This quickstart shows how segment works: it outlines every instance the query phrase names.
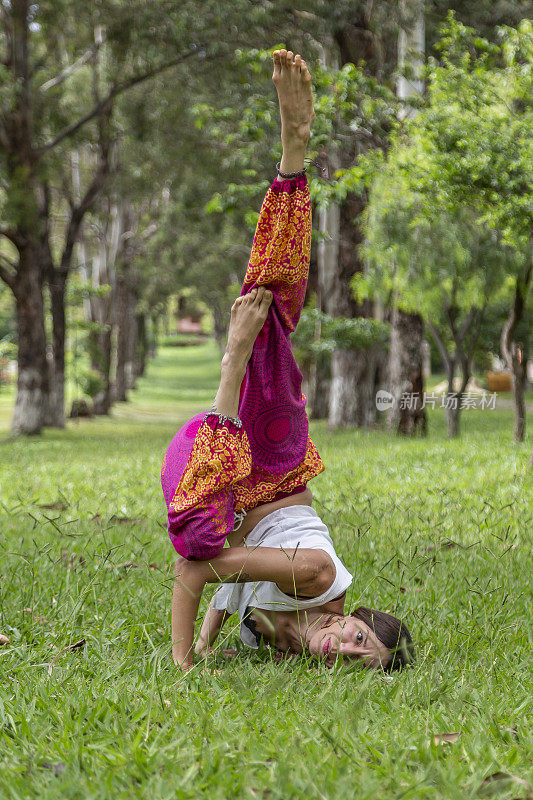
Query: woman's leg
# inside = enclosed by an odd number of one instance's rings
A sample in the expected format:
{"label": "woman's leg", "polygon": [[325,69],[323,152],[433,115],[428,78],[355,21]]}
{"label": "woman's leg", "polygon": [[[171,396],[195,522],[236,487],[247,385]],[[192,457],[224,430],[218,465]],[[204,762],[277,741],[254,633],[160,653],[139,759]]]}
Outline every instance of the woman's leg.
{"label": "woman's leg", "polygon": [[248,475],[251,469],[251,458],[247,437],[237,416],[240,386],[257,335],[265,321],[272,296],[263,286],[246,296],[238,298],[232,308],[226,353],[222,359],[220,384],[216,397],[213,411],[197,415],[178,431],[165,454],[161,476],[162,484],[168,511],[168,529],[171,540],[177,552],[187,559],[202,560],[217,556],[224,544],[227,534],[234,528],[234,509],[233,484]]}
{"label": "woman's leg", "polygon": [[[301,374],[292,356],[289,335],[296,325],[304,299],[309,263],[311,235],[311,205],[305,175],[295,180],[276,181],[267,194],[262,208],[241,298],[234,305],[227,353],[223,360],[220,385],[215,401],[218,414],[200,414],[177,433],[163,461],[162,482],[168,509],[169,534],[177,552],[186,558],[204,560],[216,556],[234,525],[234,511],[246,510],[302,489],[308,480],[321,472],[323,465],[309,437],[304,398],[301,392]],[[282,170],[296,170],[302,167],[310,126],[314,116],[309,72],[301,58],[285,51],[274,53],[274,80],[280,100],[283,151]],[[239,315],[258,286],[262,292],[266,285],[273,295],[276,308],[269,312],[266,323],[240,333]]]}
{"label": "woman's leg", "polygon": [[253,345],[258,334],[266,319],[269,307],[272,300],[272,293],[264,287],[258,287],[248,295],[237,298],[233,305],[231,310],[226,351],[221,361],[221,378],[218,390],[212,407],[223,416],[237,417],[241,385],[245,374],[247,364],[253,351]]}
{"label": "woman's leg", "polygon": [[[236,508],[250,510],[259,504],[275,500],[300,490],[324,468],[316,449],[309,438],[304,396],[301,391],[302,376],[293,356],[289,337],[298,322],[304,300],[309,267],[311,240],[311,202],[306,178],[304,174],[292,179],[277,179],[267,193],[260,213],[250,259],[242,291],[246,293],[258,285],[269,286],[274,297],[266,323],[256,341],[243,384],[239,412],[250,443],[253,471],[235,487]],[[306,147],[314,114],[310,74],[301,58],[283,50],[274,52],[274,82],[279,96],[283,153],[280,170],[298,171],[303,168]]]}

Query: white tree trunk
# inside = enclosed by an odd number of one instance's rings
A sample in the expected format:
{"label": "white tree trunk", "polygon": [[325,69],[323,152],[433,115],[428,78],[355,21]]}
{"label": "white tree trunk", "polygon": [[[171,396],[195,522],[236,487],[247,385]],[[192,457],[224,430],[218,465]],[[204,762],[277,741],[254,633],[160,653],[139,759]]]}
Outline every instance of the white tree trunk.
{"label": "white tree trunk", "polygon": [[44,403],[44,397],[40,387],[41,378],[39,370],[31,367],[25,368],[19,368],[18,377],[16,403],[14,409],[12,421],[12,430],[14,434],[30,434],[40,433],[42,426],[42,422]]}
{"label": "white tree trunk", "polygon": [[[397,97],[404,102],[401,117],[414,116],[417,112],[409,102],[412,98],[422,96],[424,89],[423,73],[425,54],[425,32],[424,5],[422,0],[403,0],[401,7],[403,12],[407,17],[406,29],[400,28],[398,44],[398,58],[399,76],[397,86]],[[402,74],[406,71],[407,75]]]}

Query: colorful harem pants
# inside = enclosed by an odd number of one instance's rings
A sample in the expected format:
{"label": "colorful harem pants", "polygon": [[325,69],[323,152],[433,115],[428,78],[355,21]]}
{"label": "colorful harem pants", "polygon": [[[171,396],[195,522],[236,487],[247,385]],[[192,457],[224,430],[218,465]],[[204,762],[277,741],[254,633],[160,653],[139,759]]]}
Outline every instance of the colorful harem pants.
{"label": "colorful harem pants", "polygon": [[176,552],[190,560],[205,560],[215,557],[222,550],[227,534],[234,529],[236,512],[247,511],[261,504],[302,491],[308,481],[320,473],[324,467],[315,446],[309,438],[304,396],[301,391],[302,376],[293,357],[289,338],[299,319],[304,299],[309,266],[311,239],[311,206],[306,176],[273,183],[264,199],[255,235],[250,259],[241,294],[246,294],[258,285],[266,285],[274,294],[265,323],[256,340],[241,388],[238,421],[206,411],[196,416],[178,430],[165,455],[160,476],[168,512],[168,531]]}

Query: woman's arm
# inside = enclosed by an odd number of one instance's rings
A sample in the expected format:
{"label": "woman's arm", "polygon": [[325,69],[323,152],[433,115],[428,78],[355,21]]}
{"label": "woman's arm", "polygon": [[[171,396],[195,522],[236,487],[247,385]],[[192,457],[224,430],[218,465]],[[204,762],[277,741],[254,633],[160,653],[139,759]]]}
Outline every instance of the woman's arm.
{"label": "woman's arm", "polygon": [[185,672],[193,666],[193,649],[194,627],[202,592],[206,583],[230,582],[271,581],[277,584],[282,592],[317,596],[327,591],[335,578],[336,571],[332,559],[325,551],[318,549],[289,549],[257,547],[253,549],[242,547],[226,548],[218,557],[208,561],[190,561],[180,558],[176,561],[172,611],[172,650],[174,662]]}
{"label": "woman's arm", "polygon": [[174,663],[184,671],[191,669],[193,665],[193,648],[194,626],[202,593],[206,580],[201,567],[205,562],[195,562],[179,557],[175,563],[171,622],[172,654]]}
{"label": "woman's arm", "polygon": [[224,624],[230,615],[224,610],[217,610],[213,608],[213,598],[212,598],[202,624],[199,636],[195,646],[195,653],[204,656],[210,651],[218,636]]}

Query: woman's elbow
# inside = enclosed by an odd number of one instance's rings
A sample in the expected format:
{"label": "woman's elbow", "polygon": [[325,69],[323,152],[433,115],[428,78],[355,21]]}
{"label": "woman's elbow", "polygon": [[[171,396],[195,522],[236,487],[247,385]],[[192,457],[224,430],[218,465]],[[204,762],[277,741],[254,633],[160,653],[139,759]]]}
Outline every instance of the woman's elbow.
{"label": "woman's elbow", "polygon": [[306,588],[306,593],[308,596],[317,597],[328,591],[334,582],[336,575],[336,568],[329,554],[323,551],[318,551],[310,572],[308,584]]}

